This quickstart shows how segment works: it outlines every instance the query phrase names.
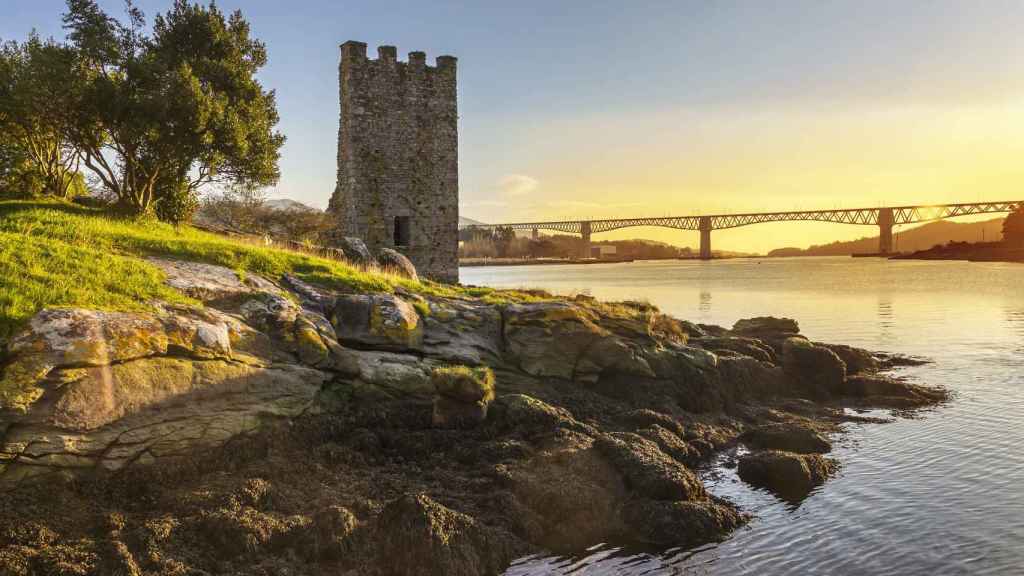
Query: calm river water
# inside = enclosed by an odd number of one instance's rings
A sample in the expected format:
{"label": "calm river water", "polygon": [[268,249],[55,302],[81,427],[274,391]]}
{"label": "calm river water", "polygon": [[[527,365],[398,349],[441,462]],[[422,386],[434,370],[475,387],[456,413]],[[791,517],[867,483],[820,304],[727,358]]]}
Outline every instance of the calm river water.
{"label": "calm river water", "polygon": [[543,266],[461,269],[463,283],[505,287],[538,287],[561,293],[587,293],[602,299],[646,299],[679,318],[728,326],[740,318],[762,315],[793,317],[810,338],[926,357],[935,363],[901,371],[919,382],[945,385],[956,393],[952,403],[918,416],[878,425],[849,425],[833,454],[842,462],[841,473],[795,508],[740,483],[731,470],[705,471],[707,487],[756,515],[757,519],[726,542],[693,550],[674,549],[654,555],[599,545],[576,557],[536,556],[517,561],[505,575],[573,574],[577,575],[734,574],[1024,574],[1024,264],[894,261],[842,258],[701,261],[665,261],[583,266]]}

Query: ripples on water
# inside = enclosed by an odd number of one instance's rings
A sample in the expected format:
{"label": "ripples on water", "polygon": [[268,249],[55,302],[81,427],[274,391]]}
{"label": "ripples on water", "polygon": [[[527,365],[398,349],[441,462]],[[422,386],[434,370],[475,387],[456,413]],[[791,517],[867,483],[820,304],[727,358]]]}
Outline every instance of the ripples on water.
{"label": "ripples on water", "polygon": [[927,357],[936,362],[900,372],[919,382],[945,385],[956,393],[952,404],[883,425],[848,425],[834,452],[843,465],[840,474],[795,508],[739,482],[733,470],[719,468],[704,477],[709,488],[758,518],[723,543],[690,550],[639,552],[599,545],[573,558],[542,556],[523,558],[507,570],[507,576],[550,574],[607,575],[724,574],[1024,574],[1024,265],[983,263],[893,261],[841,258],[708,261],[670,261],[584,266],[545,266],[461,269],[463,283],[508,287],[540,287],[560,293],[587,293],[602,299],[646,299],[679,318],[728,326],[740,318],[763,315],[795,317],[809,338]]}

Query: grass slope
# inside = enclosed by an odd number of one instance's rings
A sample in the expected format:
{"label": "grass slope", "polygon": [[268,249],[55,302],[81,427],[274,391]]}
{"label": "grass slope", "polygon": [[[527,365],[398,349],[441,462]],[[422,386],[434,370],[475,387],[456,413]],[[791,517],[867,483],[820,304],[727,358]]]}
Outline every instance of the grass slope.
{"label": "grass slope", "polygon": [[257,246],[183,226],[178,228],[157,222],[118,218],[99,209],[50,200],[0,200],[0,340],[8,337],[43,307],[69,306],[111,310],[145,310],[148,301],[195,302],[165,285],[162,271],[141,259],[147,256],[161,256],[226,266],[242,274],[249,272],[277,280],[286,272],[321,287],[365,292],[393,292],[398,286],[417,293],[447,296],[476,296],[491,300],[515,300],[529,298],[526,294],[412,281],[392,275],[360,269],[349,264],[292,251]]}

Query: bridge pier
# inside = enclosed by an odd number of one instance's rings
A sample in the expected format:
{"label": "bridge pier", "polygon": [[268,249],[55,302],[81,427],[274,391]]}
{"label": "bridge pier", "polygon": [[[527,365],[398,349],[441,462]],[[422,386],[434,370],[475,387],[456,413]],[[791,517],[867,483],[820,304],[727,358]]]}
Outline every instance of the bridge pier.
{"label": "bridge pier", "polygon": [[533,228],[531,232],[531,237],[534,241],[539,239],[539,231],[537,228]]}
{"label": "bridge pier", "polygon": [[580,258],[590,258],[591,240],[591,222],[587,221],[580,222],[581,228],[581,236],[582,238],[580,246]]}
{"label": "bridge pier", "polygon": [[699,219],[700,241],[700,258],[703,260],[712,260],[711,241],[711,217],[704,216]]}
{"label": "bridge pier", "polygon": [[879,255],[885,255],[892,254],[893,248],[894,213],[892,208],[880,208],[878,216],[878,224],[880,229],[879,242]]}

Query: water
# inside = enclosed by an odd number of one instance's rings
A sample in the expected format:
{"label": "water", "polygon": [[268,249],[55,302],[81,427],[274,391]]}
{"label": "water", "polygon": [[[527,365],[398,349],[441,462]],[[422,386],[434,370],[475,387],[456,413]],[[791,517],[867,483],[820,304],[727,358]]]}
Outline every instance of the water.
{"label": "water", "polygon": [[842,462],[841,472],[795,508],[739,482],[732,470],[704,475],[708,487],[758,517],[723,543],[692,550],[671,549],[655,555],[599,545],[573,558],[538,556],[518,560],[505,575],[808,574],[1024,574],[1024,264],[893,261],[841,258],[705,261],[671,261],[582,266],[544,266],[461,269],[463,283],[508,287],[538,287],[561,293],[587,293],[602,299],[646,299],[679,318],[730,326],[738,319],[762,314],[798,318],[804,333],[813,339],[932,358],[934,363],[901,371],[919,382],[945,385],[955,392],[954,402],[910,418],[900,417],[890,424],[848,425],[833,454]]}

